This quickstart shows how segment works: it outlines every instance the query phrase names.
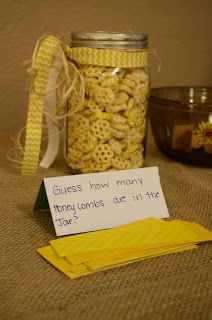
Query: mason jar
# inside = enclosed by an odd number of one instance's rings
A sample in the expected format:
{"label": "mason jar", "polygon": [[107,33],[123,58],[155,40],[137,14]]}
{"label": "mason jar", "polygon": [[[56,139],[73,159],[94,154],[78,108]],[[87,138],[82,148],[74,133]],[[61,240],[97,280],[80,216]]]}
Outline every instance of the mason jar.
{"label": "mason jar", "polygon": [[66,126],[65,157],[65,162],[73,173],[88,173],[139,168],[144,165],[147,125],[147,110],[149,91],[149,82],[147,41],[148,37],[146,34],[130,34],[107,32],[79,32],[71,34],[71,44],[68,56],[72,63],[73,73],[73,89],[67,104],[68,114]]}

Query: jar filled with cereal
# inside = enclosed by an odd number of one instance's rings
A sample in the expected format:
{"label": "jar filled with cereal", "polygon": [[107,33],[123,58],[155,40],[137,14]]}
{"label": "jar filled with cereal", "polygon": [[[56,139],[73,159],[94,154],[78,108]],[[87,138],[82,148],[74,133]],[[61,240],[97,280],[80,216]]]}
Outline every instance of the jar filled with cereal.
{"label": "jar filled with cereal", "polygon": [[97,32],[89,33],[81,32],[71,34],[71,46],[68,55],[73,65],[74,72],[72,84],[74,88],[67,102],[68,114],[66,130],[65,162],[73,173],[87,173],[129,169],[142,167],[144,163],[147,125],[147,107],[149,91],[149,84],[147,38],[147,34],[132,34]]}

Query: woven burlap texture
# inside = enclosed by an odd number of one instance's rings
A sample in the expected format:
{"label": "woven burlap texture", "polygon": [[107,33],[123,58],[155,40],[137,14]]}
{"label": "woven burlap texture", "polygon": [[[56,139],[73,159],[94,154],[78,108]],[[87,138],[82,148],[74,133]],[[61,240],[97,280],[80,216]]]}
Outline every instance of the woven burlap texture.
{"label": "woven burlap texture", "polygon": [[[62,153],[52,168],[46,171],[40,169],[39,173],[33,176],[21,176],[17,171],[17,166],[8,162],[5,156],[10,147],[9,135],[1,134],[0,139],[1,150],[0,169],[1,190],[0,194],[1,212],[0,224],[1,228],[0,284],[1,288],[0,305],[0,320],[7,320],[19,319],[24,320],[120,320],[132,320],[136,319],[149,320],[181,320],[212,319],[211,309],[212,293],[212,255],[211,244],[202,244],[199,249],[148,260],[98,273],[71,281],[45,261],[36,253],[36,249],[47,244],[50,239],[56,238],[50,213],[33,213],[33,207],[42,177],[65,175],[69,173],[63,162]],[[161,182],[169,211],[172,219],[178,218],[199,223],[208,228],[212,228],[212,169],[193,167],[175,162],[167,158],[159,152],[149,134],[147,149],[147,155],[146,166],[159,166]]]}

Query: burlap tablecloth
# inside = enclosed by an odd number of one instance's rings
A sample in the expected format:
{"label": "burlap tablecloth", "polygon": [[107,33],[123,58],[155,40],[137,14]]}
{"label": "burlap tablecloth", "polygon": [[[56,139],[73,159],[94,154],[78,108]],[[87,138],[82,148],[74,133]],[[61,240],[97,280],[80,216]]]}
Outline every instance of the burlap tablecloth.
{"label": "burlap tablecloth", "polygon": [[[40,170],[38,174],[33,176],[21,176],[17,171],[17,166],[9,162],[5,157],[10,145],[9,135],[1,134],[0,139],[1,150],[0,167],[1,190],[0,195],[1,211],[0,224],[1,228],[0,283],[1,288],[0,307],[0,320],[22,319],[27,320],[69,320],[102,320],[149,319],[166,320],[212,319],[211,307],[212,301],[212,289],[211,244],[204,244],[197,250],[160,257],[98,273],[71,281],[45,261],[36,253],[36,249],[47,244],[49,240],[55,238],[55,234],[50,214],[46,213],[42,214],[34,213],[32,210],[42,177],[63,175],[69,174],[60,157],[50,170]],[[178,218],[197,222],[208,228],[212,226],[212,170],[208,168],[201,168],[184,165],[171,160],[160,153],[154,144],[151,136],[149,135],[146,166],[159,166],[161,181],[171,218]]]}

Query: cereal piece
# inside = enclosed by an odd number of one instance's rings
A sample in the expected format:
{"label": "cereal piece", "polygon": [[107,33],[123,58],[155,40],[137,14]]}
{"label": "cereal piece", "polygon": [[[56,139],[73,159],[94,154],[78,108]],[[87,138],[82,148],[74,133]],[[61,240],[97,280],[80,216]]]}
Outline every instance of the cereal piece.
{"label": "cereal piece", "polygon": [[101,88],[97,88],[95,92],[95,99],[98,104],[106,107],[112,105],[114,103],[115,99],[116,98],[114,93],[111,87],[99,87]]}
{"label": "cereal piece", "polygon": [[94,162],[90,162],[90,168],[91,172],[101,172],[108,171],[106,170],[110,167],[110,163],[97,163],[93,161]]}
{"label": "cereal piece", "polygon": [[71,167],[74,171],[76,170],[80,170],[81,169],[81,165],[80,167],[79,163],[74,162],[69,159],[67,159],[67,165]]}
{"label": "cereal piece", "polygon": [[103,66],[87,65],[85,66],[81,66],[81,69],[85,77],[96,77],[96,78],[100,76],[104,71],[105,68]]}
{"label": "cereal piece", "polygon": [[140,82],[144,82],[148,81],[149,77],[147,73],[143,70],[142,71],[139,67],[139,69],[134,69],[133,73],[132,71],[132,75],[138,82],[136,83]]}
{"label": "cereal piece", "polygon": [[125,159],[130,159],[131,155],[140,148],[140,144],[138,143],[133,143],[128,145],[127,145],[125,149],[122,153],[122,157]]}
{"label": "cereal piece", "polygon": [[106,80],[110,80],[112,79],[115,84],[118,84],[119,80],[119,78],[115,71],[117,69],[112,68],[108,68],[99,76],[98,81],[102,86],[102,83]]}
{"label": "cereal piece", "polygon": [[95,78],[85,78],[84,82],[85,84],[85,93],[91,97],[93,97],[96,90],[99,86],[98,85],[97,79]]}
{"label": "cereal piece", "polygon": [[69,147],[68,150],[68,156],[70,160],[76,162],[80,160],[82,156],[82,152],[78,150],[71,147]]}
{"label": "cereal piece", "polygon": [[131,155],[130,159],[133,168],[138,168],[143,166],[144,159],[143,156],[143,152],[144,151],[140,150],[135,152]]}
{"label": "cereal piece", "polygon": [[121,105],[112,105],[105,107],[106,112],[111,113],[117,113],[124,110],[128,109],[127,103],[125,103]]}
{"label": "cereal piece", "polygon": [[112,136],[118,139],[121,139],[125,137],[126,133],[127,132],[121,131],[120,131],[116,129],[113,128],[111,131],[112,132]]}
{"label": "cereal piece", "polygon": [[112,123],[111,126],[113,128],[117,130],[124,131],[125,133],[128,129],[129,131],[129,125],[125,124],[120,124],[114,123],[116,124]]}
{"label": "cereal piece", "polygon": [[129,95],[133,94],[132,93],[132,88],[131,88],[124,84],[120,84],[119,86],[119,90],[125,92]]}
{"label": "cereal piece", "polygon": [[143,128],[137,127],[133,127],[125,133],[125,136],[121,142],[126,146],[130,145],[131,144],[140,144],[142,141],[144,136],[145,130],[145,126],[141,127]]}
{"label": "cereal piece", "polygon": [[88,119],[80,114],[72,114],[74,115],[70,116],[70,121],[74,127],[76,125],[81,125],[87,127],[89,126],[89,119]]}
{"label": "cereal piece", "polygon": [[110,123],[106,120],[100,120],[102,119],[98,120],[93,123],[92,122],[91,129],[92,131],[95,136],[100,139],[104,139],[108,140],[111,136],[111,128]]}
{"label": "cereal piece", "polygon": [[84,135],[79,137],[77,141],[76,141],[74,145],[76,149],[77,149],[84,153],[88,153],[96,148],[97,144],[97,139],[92,133],[88,132]]}
{"label": "cereal piece", "polygon": [[108,143],[109,145],[116,155],[120,155],[122,151],[123,147],[122,145],[117,139],[113,138],[111,139],[110,139]]}
{"label": "cereal piece", "polygon": [[118,170],[122,170],[127,169],[125,168],[129,165],[128,161],[119,156],[115,156],[115,158],[114,156],[111,162],[112,163],[112,167],[113,167]]}
{"label": "cereal piece", "polygon": [[94,171],[89,167],[86,168],[82,168],[81,171],[83,174],[92,173],[96,172]]}
{"label": "cereal piece", "polygon": [[124,85],[125,85],[130,88],[133,89],[135,86],[135,81],[134,81],[131,79],[126,79],[124,78],[121,83]]}
{"label": "cereal piece", "polygon": [[119,114],[111,114],[111,123],[114,124],[125,124],[127,120],[126,119],[125,117]]}
{"label": "cereal piece", "polygon": [[146,98],[146,95],[148,91],[146,85],[141,83],[140,83],[136,85],[133,91],[133,96],[136,101],[139,101],[144,102]]}
{"label": "cereal piece", "polygon": [[[90,151],[90,152],[82,154],[81,159],[81,160],[83,163],[87,163],[88,161],[92,159],[92,151]],[[86,165],[87,167],[87,164]]]}
{"label": "cereal piece", "polygon": [[132,109],[134,105],[134,99],[132,98],[131,97],[128,101],[127,109]]}
{"label": "cereal piece", "polygon": [[69,124],[69,133],[71,136],[75,136],[77,138],[85,133],[87,129],[87,127],[81,124],[77,125],[73,125],[73,127],[71,121]]}
{"label": "cereal piece", "polygon": [[100,105],[98,105],[95,101],[95,100],[90,99],[89,101],[88,99],[87,105],[88,109],[93,113],[100,111],[98,112],[100,112],[104,110],[104,106]]}
{"label": "cereal piece", "polygon": [[126,117],[127,121],[128,124],[132,126],[135,126],[135,123],[139,123],[139,124],[144,121],[144,116],[141,110],[137,107],[135,108],[133,108],[129,110],[124,111],[124,116]]}
{"label": "cereal piece", "polygon": [[128,79],[135,82],[137,84],[141,83],[142,82],[148,81],[148,76],[145,71],[138,69],[134,69],[134,71],[130,74],[126,75],[126,79]]}
{"label": "cereal piece", "polygon": [[114,153],[111,147],[107,144],[98,144],[94,151],[92,155],[94,160],[98,163],[111,163],[111,160],[114,154]]}
{"label": "cereal piece", "polygon": [[129,95],[125,92],[121,91],[123,92],[119,92],[116,97],[115,99],[115,103],[113,104],[118,105],[123,105],[123,104],[128,102],[129,98]]}
{"label": "cereal piece", "polygon": [[140,144],[139,144],[133,143],[135,144],[132,144],[128,146],[127,147],[125,150],[125,152],[130,153],[132,153],[138,150],[140,146]]}
{"label": "cereal piece", "polygon": [[103,87],[116,87],[118,84],[119,80],[118,78],[110,77],[110,78],[102,80],[103,81],[99,81],[100,85]]}
{"label": "cereal piece", "polygon": [[103,120],[110,120],[111,118],[111,114],[110,114],[106,112],[100,112],[98,111],[96,112],[92,115],[90,116],[89,120],[91,121],[95,121],[100,119]]}

